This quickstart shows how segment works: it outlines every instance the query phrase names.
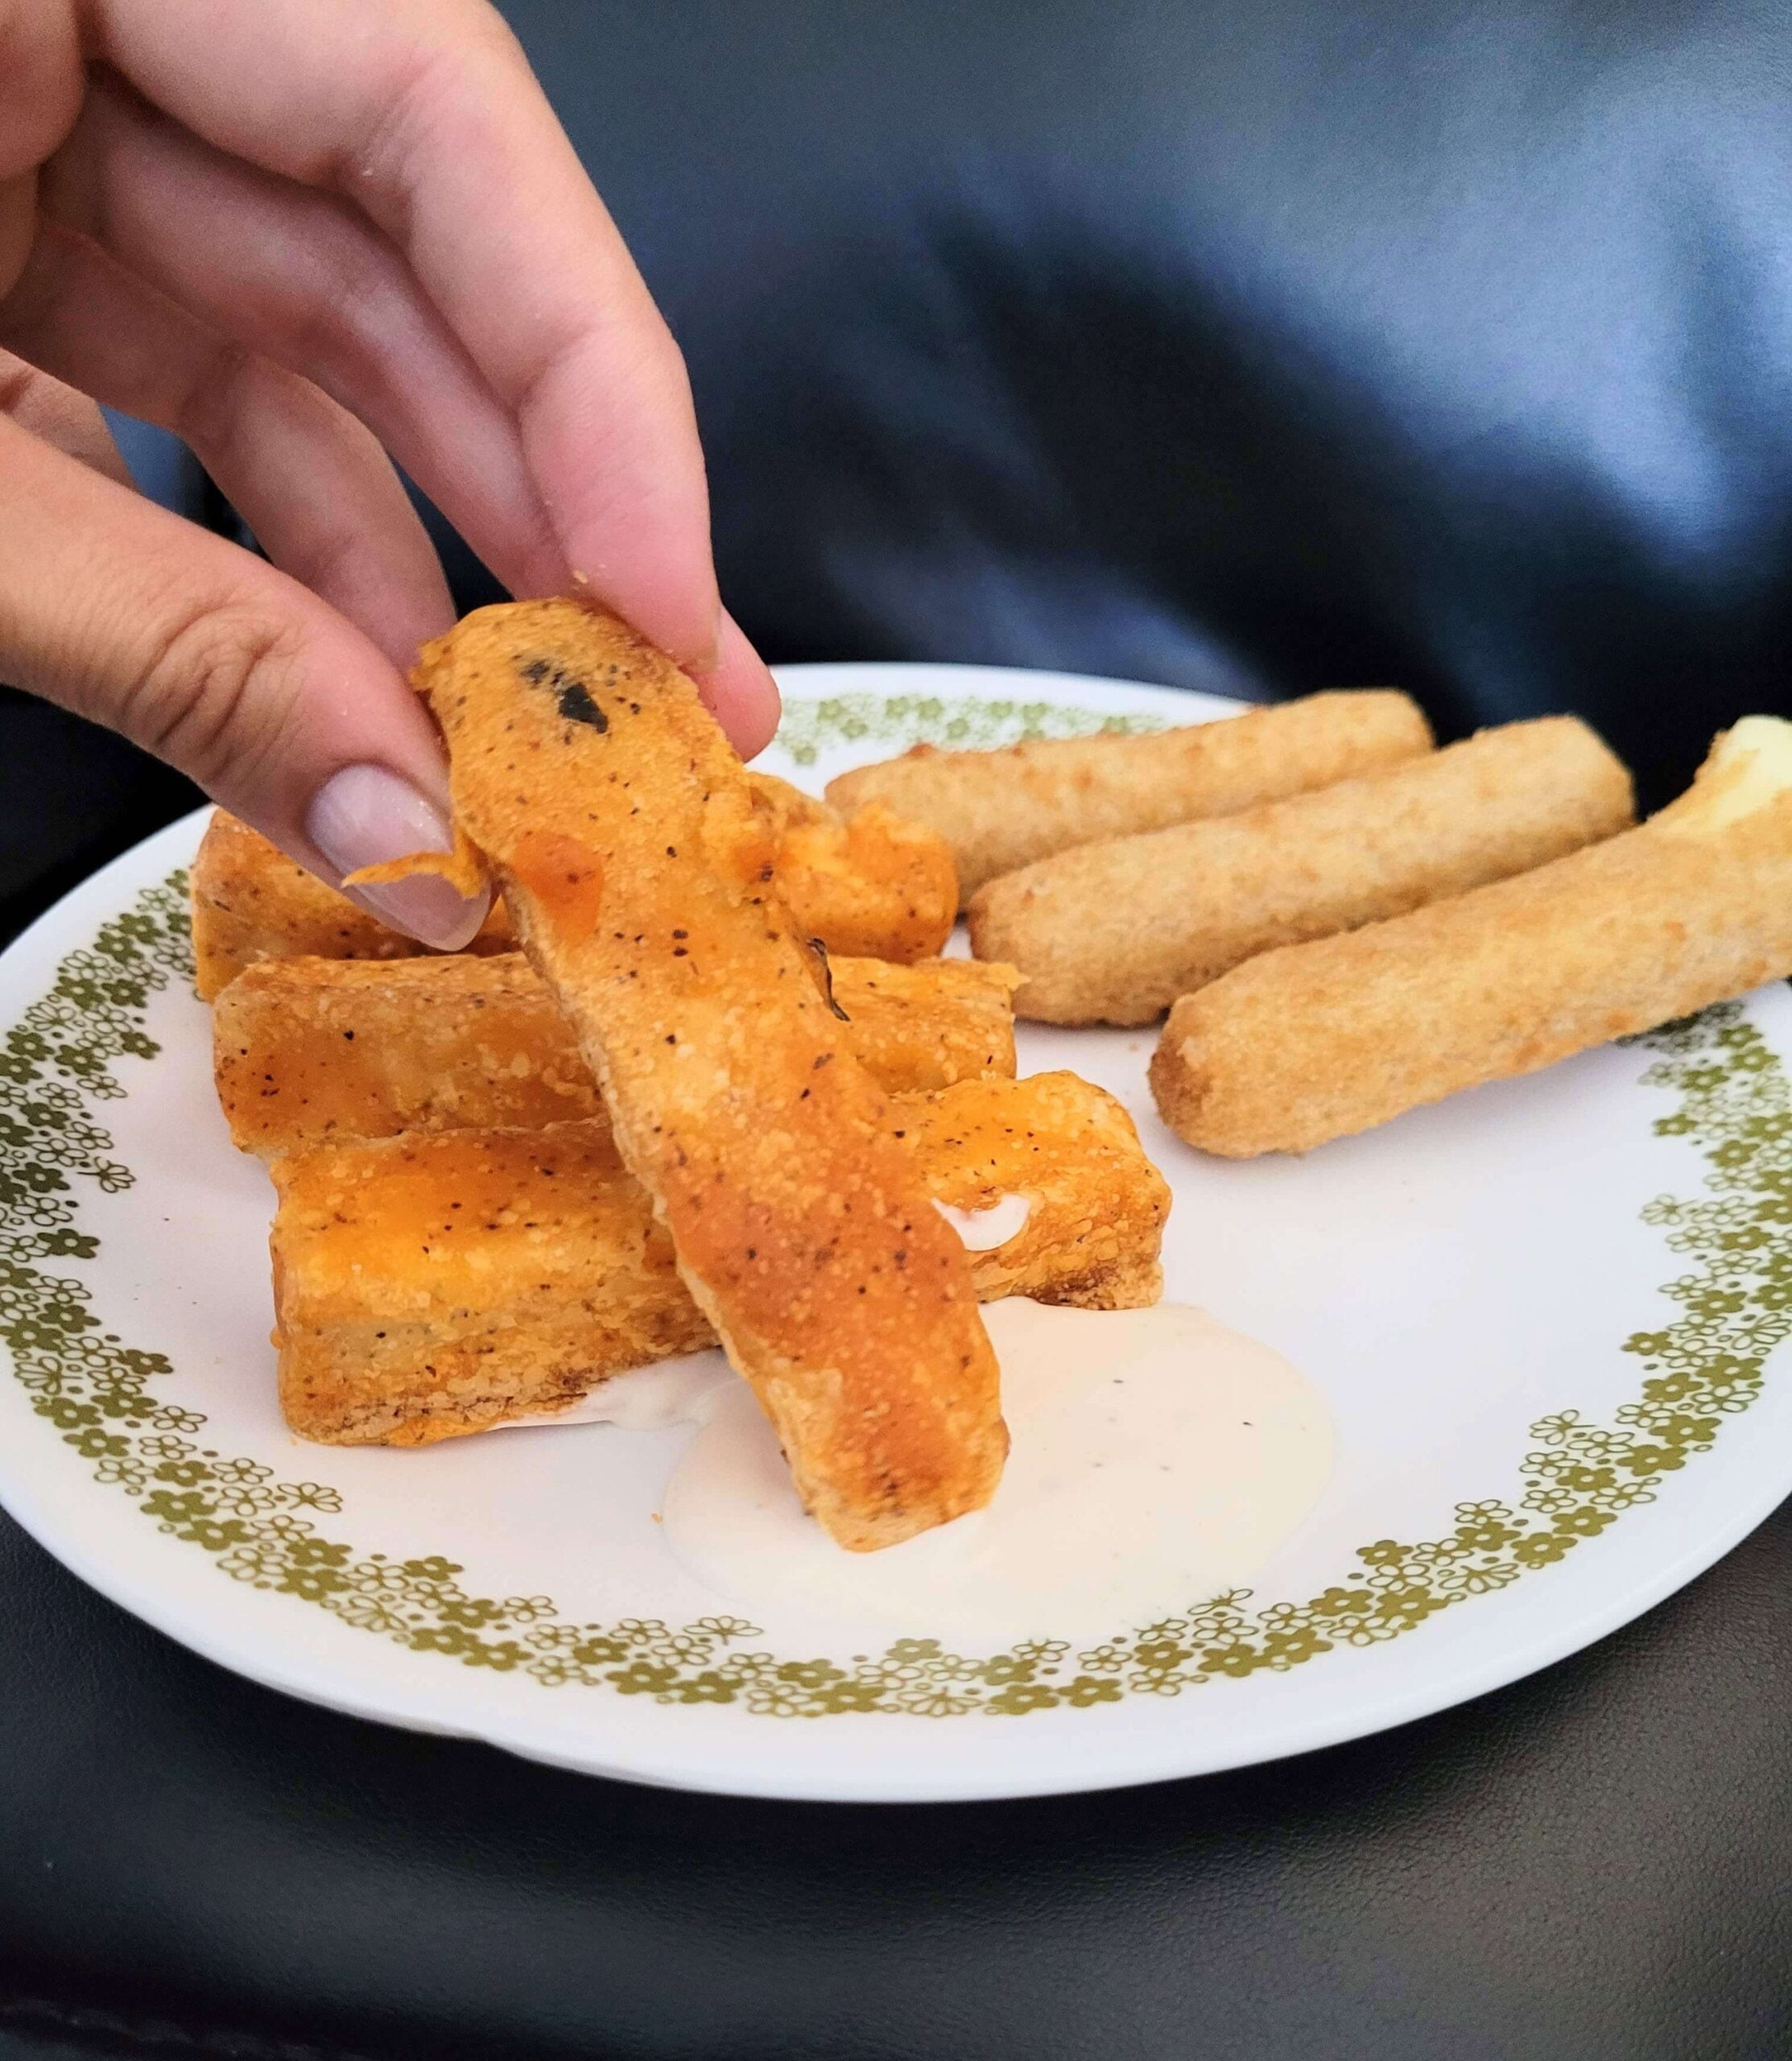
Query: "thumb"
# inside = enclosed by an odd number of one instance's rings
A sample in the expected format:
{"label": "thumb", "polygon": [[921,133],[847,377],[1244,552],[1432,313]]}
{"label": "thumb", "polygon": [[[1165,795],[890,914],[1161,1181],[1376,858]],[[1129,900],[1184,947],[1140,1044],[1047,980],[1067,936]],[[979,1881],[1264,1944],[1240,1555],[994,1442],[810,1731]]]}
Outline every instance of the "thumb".
{"label": "thumb", "polygon": [[[309,590],[247,551],[159,508],[0,417],[0,677],[117,730],[188,774],[211,796],[335,886],[350,872],[420,850],[451,849],[445,760],[440,739],[418,698],[370,638]],[[349,891],[383,919],[436,947],[453,950],[469,942],[485,913],[485,897],[466,900],[443,878],[419,876]]]}

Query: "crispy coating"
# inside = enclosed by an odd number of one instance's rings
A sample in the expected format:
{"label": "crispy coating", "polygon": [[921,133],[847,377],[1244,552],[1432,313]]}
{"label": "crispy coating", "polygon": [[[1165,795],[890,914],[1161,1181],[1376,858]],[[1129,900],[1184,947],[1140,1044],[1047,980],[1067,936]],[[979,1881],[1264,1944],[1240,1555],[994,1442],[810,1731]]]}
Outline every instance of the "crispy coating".
{"label": "crispy coating", "polygon": [[[460,1128],[531,1128],[572,1120],[609,1120],[572,1029],[524,957],[516,952],[481,959],[448,954],[387,962],[306,958],[267,961],[250,967],[217,997],[213,1016],[214,1069],[220,1101],[237,1146],[265,1157],[340,1138],[376,1138]],[[831,961],[832,996],[849,1019],[848,1041],[876,1080],[890,1092],[925,1091],[986,1074],[1014,1074],[1011,969],[940,959],[902,967],[871,959]]]}
{"label": "crispy coating", "polygon": [[1024,1016],[1055,1023],[1145,1024],[1177,1000],[1261,952],[1371,923],[1540,865],[1627,828],[1635,817],[1629,773],[1585,725],[1569,717],[1507,725],[1381,771],[1226,816],[1074,849],[985,884],[968,912],[972,948],[981,956],[1013,963],[1026,978],[1017,1007]]}
{"label": "crispy coating", "polygon": [[854,1048],[878,1083],[892,1093],[935,1090],[985,1076],[1013,1079],[1016,1070],[1013,995],[1019,977],[1010,966],[957,959],[923,959],[906,965],[865,957],[831,960],[833,998],[844,1013]]}
{"label": "crispy coating", "polygon": [[901,1098],[899,1128],[919,1154],[928,1191],[938,1203],[971,1212],[990,1208],[1007,1196],[1024,1196],[1030,1205],[1025,1225],[1001,1246],[971,1255],[978,1295],[985,1302],[1012,1295],[1096,1310],[1141,1307],[1157,1301],[1162,1286],[1158,1254],[1171,1197],[1167,1184],[1143,1152],[1130,1116],[1112,1095],[1070,1072],[1053,1072],[1018,1081],[993,1077],[971,1080],[931,1095]]}
{"label": "crispy coating", "polygon": [[577,601],[512,604],[477,611],[423,652],[416,676],[447,736],[456,816],[495,871],[525,948],[571,1023],[609,1107],[619,1150],[671,1233],[681,1275],[777,1429],[803,1501],[839,1544],[862,1551],[894,1543],[988,1502],[1006,1456],[997,1363],[978,1313],[964,1246],[932,1208],[883,1093],[851,1051],[844,1025],[816,987],[812,958],[772,890],[775,845],[744,770],[687,678],[613,616]]}
{"label": "crispy coating", "polygon": [[477,1127],[530,1128],[586,1118],[608,1124],[601,1099],[569,1027],[520,952],[482,959],[450,954],[384,962],[299,958],[251,965],[218,996],[213,1014],[214,1073],[221,1105],[238,1148],[267,1157],[331,1140]]}
{"label": "crispy coating", "polygon": [[[671,1243],[601,1125],[570,1123],[535,1132],[473,1131],[333,1145],[288,1156],[273,1168],[280,1201],[274,1233],[282,1406],[294,1431],[328,1443],[424,1444],[572,1403],[621,1372],[716,1342],[678,1276]],[[902,1098],[896,1120],[918,1159],[927,1192],[943,1204],[974,1211],[1011,1193],[1029,1198],[1026,1221],[1001,1247],[969,1256],[972,1285],[982,1300],[1012,1294],[1096,1309],[1133,1307],[1156,1299],[1159,1239],[1170,1198],[1124,1110],[1109,1095],[1069,1074],[968,1082],[932,1096]]]}
{"label": "crispy coating", "polygon": [[[746,776],[774,832],[774,882],[803,936],[818,940],[830,953],[907,963],[937,953],[952,928],[958,895],[950,849],[937,835],[880,810],[864,812],[849,824],[833,811],[773,776],[750,771]],[[190,888],[197,993],[211,1002],[246,965],[305,955],[341,960],[394,960],[425,955],[429,948],[387,926],[307,871],[250,826],[219,809],[212,816],[192,868]],[[430,853],[364,870],[357,880],[402,877],[417,870],[454,871],[458,884],[467,886],[465,854],[452,861]],[[479,955],[515,950],[515,933],[501,897],[497,898],[469,951]]]}
{"label": "crispy coating", "polygon": [[874,803],[943,836],[956,861],[960,895],[968,899],[988,881],[1076,845],[1225,815],[1392,765],[1430,751],[1433,739],[1423,715],[1408,696],[1389,689],[1327,692],[1229,718],[1143,737],[1110,735],[1024,743],[997,750],[942,752],[924,744],[893,760],[846,772],[828,784],[828,800],[849,816]]}
{"label": "crispy coating", "polygon": [[937,832],[903,820],[881,806],[861,809],[849,823],[833,809],[773,776],[757,773],[748,775],[756,799],[770,819],[775,850],[774,882],[803,935],[820,939],[830,953],[909,962],[939,953],[953,927],[960,895],[951,848]]}
{"label": "crispy coating", "polygon": [[[299,955],[357,960],[398,960],[423,952],[426,948],[389,927],[290,858],[255,830],[220,809],[211,818],[189,872],[196,991],[210,1002],[248,964]],[[515,948],[506,916],[494,908],[470,948],[475,953]]]}
{"label": "crispy coating", "polygon": [[714,1335],[679,1282],[671,1242],[638,1185],[624,1172],[607,1126],[573,1123],[528,1132],[466,1131],[325,1146],[277,1160],[270,1168],[280,1199],[271,1239],[282,1410],[295,1433],[325,1442],[415,1444],[485,1427],[508,1415],[564,1406],[612,1373],[713,1344]]}
{"label": "crispy coating", "polygon": [[1189,1143],[1225,1157],[1305,1150],[1483,1081],[1529,1072],[1621,1035],[1638,1032],[1792,973],[1792,790],[1771,793],[1734,816],[1717,804],[1732,783],[1721,741],[1689,793],[1645,824],[1526,874],[1354,932],[1286,948],[1250,960],[1173,1007],[1151,1064],[1151,1082],[1165,1120]]}

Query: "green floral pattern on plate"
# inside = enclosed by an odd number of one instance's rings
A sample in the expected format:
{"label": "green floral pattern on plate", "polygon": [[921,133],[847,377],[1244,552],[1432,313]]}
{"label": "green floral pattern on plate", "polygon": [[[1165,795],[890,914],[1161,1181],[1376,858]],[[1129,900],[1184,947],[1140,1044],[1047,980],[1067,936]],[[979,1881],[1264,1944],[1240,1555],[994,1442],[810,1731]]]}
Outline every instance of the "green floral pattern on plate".
{"label": "green floral pattern on plate", "polygon": [[[169,1361],[103,1328],[85,1283],[54,1270],[56,1260],[92,1258],[98,1241],[78,1226],[78,1179],[114,1193],[131,1184],[94,1112],[124,1092],[109,1068],[119,1055],[155,1056],[144,1020],[151,995],[192,973],[184,874],[173,875],[64,961],[52,988],[0,1040],[0,1332],[35,1410],[89,1464],[96,1482],[130,1499],[160,1531],[209,1554],[228,1578],[320,1606],[347,1625],[472,1667],[676,1704],[728,1704],[781,1718],[879,1711],[943,1717],[1088,1708],[1138,1695],[1173,1696],[1220,1679],[1291,1668],[1334,1649],[1395,1639],[1435,1615],[1563,1559],[1713,1444],[1725,1418],[1745,1410],[1761,1390],[1765,1359],[1792,1329],[1792,1097],[1779,1061],[1736,1003],[1634,1040],[1658,1054],[1641,1081],[1678,1098],[1653,1127],[1695,1146],[1711,1168],[1702,1198],[1662,1197],[1643,1211],[1686,1267],[1663,1291],[1683,1312],[1671,1324],[1625,1341],[1645,1373],[1637,1398],[1600,1425],[1567,1408],[1533,1424],[1516,1495],[1460,1505],[1447,1534],[1423,1542],[1373,1541],[1318,1596],[1257,1607],[1242,1590],[1080,1651],[1062,1641],[1035,1639],[985,1657],[950,1653],[935,1639],[906,1638],[849,1660],[781,1656],[758,1645],[758,1627],[721,1614],[680,1627],[634,1617],[605,1624],[568,1621],[547,1596],[485,1597],[462,1585],[463,1567],[440,1554],[399,1560],[360,1551],[319,1522],[344,1514],[340,1493],[206,1444],[204,1415],[156,1395]],[[1010,741],[1037,706],[1015,704],[991,742]],[[914,701],[890,702],[894,733],[922,721]],[[949,736],[945,704],[929,704],[925,735]],[[869,696],[796,707],[844,709]],[[818,744],[834,733],[818,721],[807,733]]]}
{"label": "green floral pattern on plate", "polygon": [[1036,740],[1104,734],[1146,734],[1166,728],[1166,719],[1152,714],[1117,715],[1042,701],[956,699],[915,695],[886,696],[861,692],[810,700],[792,699],[786,704],[775,742],[800,766],[812,766],[824,749],[869,741],[902,750],[923,741],[946,750],[984,749]]}

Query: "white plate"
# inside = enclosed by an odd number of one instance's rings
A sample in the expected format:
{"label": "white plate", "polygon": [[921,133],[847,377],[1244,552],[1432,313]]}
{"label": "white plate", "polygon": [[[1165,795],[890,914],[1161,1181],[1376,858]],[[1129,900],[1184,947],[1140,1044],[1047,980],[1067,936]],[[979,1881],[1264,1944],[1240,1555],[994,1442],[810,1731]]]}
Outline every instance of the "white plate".
{"label": "white plate", "polygon": [[[1147,1034],[1026,1032],[1022,1071],[1068,1064],[1123,1096],[1177,1193],[1166,1250],[1168,1291],[1278,1347],[1323,1389],[1335,1416],[1339,1463],[1323,1503],[1251,1588],[1092,1645],[1038,1638],[1002,1654],[967,1653],[778,1617],[752,1626],[671,1560],[650,1514],[685,1431],[522,1430],[405,1452],[308,1447],[287,1434],[275,1409],[262,1171],[232,1151],[210,1090],[206,1014],[189,993],[177,872],[195,845],[197,818],[154,837],[66,898],[0,964],[0,1497],[48,1550],[110,1597],[224,1666],[341,1711],[487,1740],[545,1761],[642,1781],[795,1799],[941,1799],[1090,1789],[1217,1770],[1362,1736],[1507,1683],[1618,1627],[1710,1565],[1792,1489],[1792,1382],[1769,1353],[1792,1329],[1792,1109],[1780,1055],[1792,1041],[1792,997],[1776,988],[1668,1033],[1472,1093],[1302,1159],[1228,1164],[1201,1159],[1157,1123],[1145,1085]],[[1228,704],[1144,688],[964,667],[793,667],[785,732],[766,762],[809,784],[922,737],[970,741],[1226,713]]]}

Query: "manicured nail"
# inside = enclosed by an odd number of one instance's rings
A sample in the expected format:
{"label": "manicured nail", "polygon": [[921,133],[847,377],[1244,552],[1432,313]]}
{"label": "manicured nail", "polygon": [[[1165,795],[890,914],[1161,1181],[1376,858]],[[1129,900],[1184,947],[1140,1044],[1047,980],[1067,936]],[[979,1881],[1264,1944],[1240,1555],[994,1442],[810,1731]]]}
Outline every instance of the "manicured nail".
{"label": "manicured nail", "polygon": [[[443,811],[399,775],[381,766],[363,763],[344,768],[331,777],[314,798],[304,824],[306,834],[318,852],[341,875],[423,851],[448,853],[453,848],[452,828]],[[440,950],[460,951],[473,939],[488,911],[489,894],[465,899],[448,882],[432,875],[422,874],[404,880],[343,890],[389,925]]]}

